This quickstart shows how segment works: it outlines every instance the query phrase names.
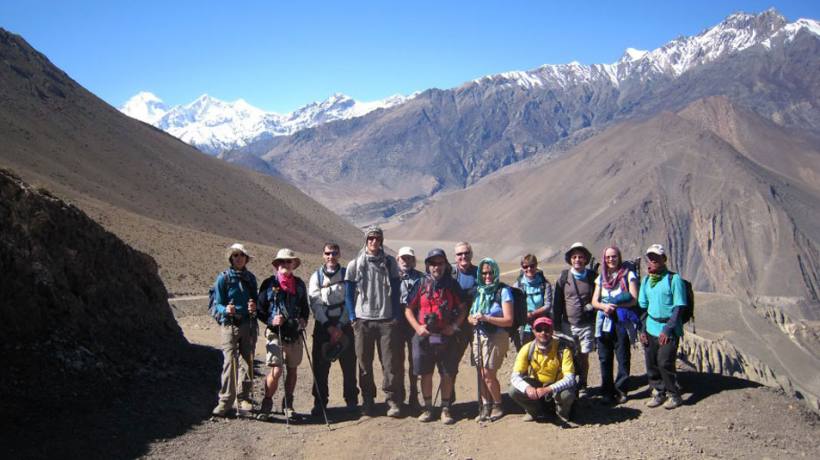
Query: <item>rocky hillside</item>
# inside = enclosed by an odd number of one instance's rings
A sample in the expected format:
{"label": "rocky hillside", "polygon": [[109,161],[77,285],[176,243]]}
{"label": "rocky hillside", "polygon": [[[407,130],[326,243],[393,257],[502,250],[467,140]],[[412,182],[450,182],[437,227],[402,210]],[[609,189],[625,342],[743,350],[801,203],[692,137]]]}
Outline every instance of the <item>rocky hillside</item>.
{"label": "rocky hillside", "polygon": [[361,245],[360,231],[285,181],[228,164],[204,154],[164,132],[124,115],[83,88],[20,37],[0,29],[0,139],[4,140],[0,153],[0,165],[11,169],[29,183],[46,187],[59,197],[69,200],[139,249],[148,253],[158,261],[166,284],[174,292],[205,292],[215,273],[224,268],[223,249],[233,241],[238,240],[264,246],[265,260],[278,247],[287,246],[301,252],[319,252],[324,241],[337,240],[349,255]]}
{"label": "rocky hillside", "polygon": [[817,100],[820,83],[820,29],[815,20],[801,20],[789,23],[773,9],[759,15],[737,14],[698,35],[679,38],[651,52],[628,52],[617,63],[590,65],[547,65],[527,72],[512,72],[480,78],[457,88],[445,90],[432,89],[399,106],[352,120],[335,122],[244,148],[241,152],[224,156],[250,166],[246,153],[258,155],[275,170],[326,205],[359,223],[391,216],[440,191],[460,189],[505,166],[530,157],[557,155],[615,122],[653,116],[664,110],[676,111],[701,98],[720,95],[780,125],[820,133],[820,112]]}
{"label": "rocky hillside", "polygon": [[[644,122],[619,124],[575,147],[563,158],[488,177],[466,191],[443,195],[414,216],[394,223],[390,234],[401,240],[453,240],[453,235],[488,244],[488,252],[505,261],[517,258],[523,245],[544,258],[557,257],[572,241],[583,240],[596,252],[614,241],[631,256],[637,255],[651,242],[661,242],[669,248],[672,266],[686,274],[699,290],[733,293],[748,299],[751,295],[793,296],[816,299],[820,292],[820,267],[817,263],[820,237],[820,218],[815,211],[820,203],[820,188],[815,176],[820,172],[818,140],[785,130],[751,112],[735,107],[725,98],[711,98],[696,102],[678,114],[667,112]],[[780,148],[767,151],[767,142],[776,143]]]}
{"label": "rocky hillside", "polygon": [[0,305],[0,332],[3,338],[0,348],[4,356],[0,368],[0,390],[6,399],[2,410],[12,412],[33,404],[47,406],[63,397],[96,395],[99,399],[116,389],[115,385],[168,366],[168,361],[159,358],[173,354],[187,345],[167,303],[167,293],[157,272],[157,265],[150,256],[132,249],[76,208],[41,190],[35,190],[6,170],[0,170],[0,267],[3,275],[0,279],[3,301]]}

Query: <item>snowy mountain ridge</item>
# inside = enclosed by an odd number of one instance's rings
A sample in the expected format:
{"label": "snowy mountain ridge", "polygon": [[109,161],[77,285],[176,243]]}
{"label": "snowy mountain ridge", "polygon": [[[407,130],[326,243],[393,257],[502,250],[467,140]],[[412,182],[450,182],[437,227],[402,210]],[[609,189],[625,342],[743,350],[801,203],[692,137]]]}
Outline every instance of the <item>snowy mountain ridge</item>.
{"label": "snowy mountain ridge", "polygon": [[651,51],[644,51],[628,48],[616,63],[584,65],[577,62],[566,64],[548,64],[529,71],[514,71],[485,76],[469,82],[465,86],[486,84],[507,87],[514,85],[527,89],[535,87],[544,87],[560,89],[580,83],[605,81],[617,87],[624,82],[633,78],[645,79],[660,75],[675,79],[692,68],[706,64],[756,45],[771,47],[791,40],[803,30],[820,37],[820,21],[809,19],[799,19],[790,23],[773,8],[756,15],[743,13],[734,13],[717,25],[694,36],[677,38],[661,47]]}
{"label": "snowy mountain ridge", "polygon": [[266,112],[251,105],[242,99],[230,103],[204,94],[189,104],[167,107],[158,96],[148,92],[140,92],[128,100],[119,110],[125,114],[161,129],[211,155],[241,147],[261,137],[289,135],[301,130],[332,121],[359,117],[377,109],[395,106],[413,98],[416,94],[408,96],[395,95],[380,101],[360,102],[342,94],[335,94],[324,101],[312,103],[286,114]]}

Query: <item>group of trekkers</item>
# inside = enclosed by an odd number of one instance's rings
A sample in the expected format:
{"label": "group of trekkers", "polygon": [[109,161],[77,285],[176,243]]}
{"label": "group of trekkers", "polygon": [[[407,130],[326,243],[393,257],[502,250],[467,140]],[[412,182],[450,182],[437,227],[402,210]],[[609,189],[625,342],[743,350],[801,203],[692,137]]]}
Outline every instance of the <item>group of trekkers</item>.
{"label": "group of trekkers", "polygon": [[[644,346],[647,378],[654,392],[645,405],[673,409],[682,404],[675,366],[678,343],[683,334],[681,311],[687,304],[687,290],[680,276],[667,270],[665,247],[655,243],[645,251],[648,274],[642,281],[635,262],[624,260],[617,246],[604,248],[600,273],[592,265],[592,253],[581,243],[574,243],[564,254],[568,266],[552,285],[538,268],[538,259],[530,253],[521,258],[519,279],[511,286],[501,282],[499,263],[487,257],[474,264],[471,244],[462,241],[454,246],[455,262],[451,264],[443,248],[430,250],[424,259],[423,272],[416,268],[416,254],[411,247],[399,248],[397,259],[385,252],[383,231],[377,226],[366,230],[364,247],[345,267],[340,264],[340,245],[328,242],[323,248],[324,264],[312,273],[307,284],[293,273],[302,262],[291,249],[280,249],[272,261],[274,273],[260,284],[246,266],[252,257],[241,244],[234,244],[226,251],[230,267],[218,275],[211,295],[211,314],[219,321],[224,359],[216,416],[271,414],[280,377],[284,374],[284,390],[280,406],[287,421],[296,417],[293,407],[298,368],[308,350],[305,331],[311,311],[314,318],[312,347],[308,357],[314,380],[312,416],[327,415],[330,364],[338,360],[342,371],[344,403],[348,411],[374,416],[376,393],[372,361],[378,356],[382,369],[381,390],[387,402],[387,416],[399,417],[409,409],[423,422],[455,423],[451,407],[456,398],[455,383],[463,355],[470,347],[470,360],[476,371],[478,421],[494,421],[504,416],[499,372],[511,342],[517,351],[509,385],[509,397],[525,410],[524,421],[553,418],[563,426],[570,425],[576,399],[590,397],[588,390],[589,353],[597,348],[601,371],[600,402],[609,406],[627,401],[631,346],[638,341]],[[251,399],[254,349],[258,331],[257,321],[265,325],[267,374],[264,381],[264,396],[257,407]],[[526,301],[526,318],[521,326],[513,330],[516,305]],[[433,374],[437,368],[440,382],[434,396]],[[440,398],[440,410],[435,414],[434,401]],[[617,373],[613,379],[614,358],[618,361]],[[405,388],[405,358],[409,377]]]}

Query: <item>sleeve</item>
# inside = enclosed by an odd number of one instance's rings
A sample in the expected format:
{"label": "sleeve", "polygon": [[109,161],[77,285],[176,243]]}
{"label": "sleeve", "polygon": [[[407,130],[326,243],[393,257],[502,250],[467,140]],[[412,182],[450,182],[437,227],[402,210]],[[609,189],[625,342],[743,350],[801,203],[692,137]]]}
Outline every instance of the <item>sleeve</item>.
{"label": "sleeve", "polygon": [[501,294],[501,298],[502,302],[514,302],[512,291],[509,287],[505,287],[504,289],[503,287]]}
{"label": "sleeve", "polygon": [[214,298],[214,305],[217,312],[221,315],[225,315],[225,307],[227,303],[227,284],[224,273],[220,273],[217,277],[215,281]]}
{"label": "sleeve", "polygon": [[321,288],[319,284],[317,272],[314,272],[309,279],[309,284],[308,295],[311,309],[313,313],[316,322],[324,326],[328,320],[324,306],[324,303],[321,298]]}
{"label": "sleeve", "polygon": [[648,276],[643,279],[640,286],[638,303],[641,309],[646,310],[648,309],[649,304],[647,292],[647,288],[648,288],[647,284]]}
{"label": "sleeve", "polygon": [[560,331],[562,327],[564,304],[564,293],[561,281],[561,276],[559,276],[554,286],[553,292],[552,315],[554,329]]}
{"label": "sleeve", "polygon": [[270,315],[270,303],[267,295],[266,294],[267,289],[267,285],[264,281],[260,287],[257,298],[257,319],[267,325]]}
{"label": "sleeve", "polygon": [[563,378],[560,380],[550,385],[550,386],[554,394],[576,386],[574,362],[572,356],[572,350],[568,348],[563,349],[562,362],[562,370]]}
{"label": "sleeve", "polygon": [[553,297],[553,291],[552,286],[548,280],[544,277],[544,305],[547,309],[548,314],[551,314],[552,310],[553,302],[552,295]]}
{"label": "sleeve", "polygon": [[345,307],[348,313],[350,322],[356,321],[355,311],[357,283],[356,276],[356,259],[352,259],[348,264],[345,275]]}
{"label": "sleeve", "polygon": [[529,346],[522,347],[518,352],[511,374],[510,383],[515,389],[522,393],[526,393],[527,387],[531,386],[523,379],[528,373],[529,364],[528,360]]}
{"label": "sleeve", "polygon": [[254,300],[254,301],[258,301],[258,284],[257,279],[255,275],[251,274],[251,284],[250,289],[251,287],[250,294],[250,298]]}
{"label": "sleeve", "polygon": [[678,307],[687,306],[686,292],[686,288],[684,283],[681,277],[677,274],[675,274],[672,279],[673,301],[673,306]]}

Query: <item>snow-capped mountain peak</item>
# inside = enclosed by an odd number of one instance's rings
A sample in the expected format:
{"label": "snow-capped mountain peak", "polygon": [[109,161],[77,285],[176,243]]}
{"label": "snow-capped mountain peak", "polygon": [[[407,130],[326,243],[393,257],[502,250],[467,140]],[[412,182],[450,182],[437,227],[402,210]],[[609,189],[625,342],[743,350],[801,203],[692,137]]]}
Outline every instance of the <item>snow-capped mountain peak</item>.
{"label": "snow-capped mountain peak", "polygon": [[417,93],[410,96],[395,95],[380,101],[360,102],[340,93],[334,94],[325,100],[311,103],[288,114],[281,114],[266,112],[251,105],[243,99],[228,102],[203,94],[190,103],[167,108],[157,96],[147,92],[142,92],[130,99],[120,110],[128,115],[149,123],[195,146],[206,153],[215,154],[244,146],[256,139],[265,136],[289,135],[303,129],[336,120],[362,116],[376,109],[392,107],[415,97]]}
{"label": "snow-capped mountain peak", "polygon": [[150,124],[154,124],[166,113],[168,109],[161,99],[150,92],[143,91],[138,93],[132,97],[124,104],[120,110],[133,118],[137,119]]}

